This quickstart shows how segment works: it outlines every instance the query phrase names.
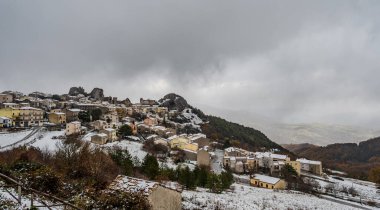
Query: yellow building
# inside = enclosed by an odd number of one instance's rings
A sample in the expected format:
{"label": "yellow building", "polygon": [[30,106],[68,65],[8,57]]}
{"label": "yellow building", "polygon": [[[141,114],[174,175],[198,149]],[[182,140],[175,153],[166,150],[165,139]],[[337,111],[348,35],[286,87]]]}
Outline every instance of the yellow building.
{"label": "yellow building", "polygon": [[13,123],[13,125],[15,124],[15,120],[19,117],[20,114],[20,110],[19,109],[11,108],[1,108],[0,111],[0,116],[2,117],[6,117],[12,119]]}
{"label": "yellow building", "polygon": [[185,149],[185,145],[189,144],[190,140],[189,139],[185,137],[180,136],[178,137],[177,137],[173,139],[169,142],[169,144],[172,149],[174,148]]}
{"label": "yellow building", "polygon": [[291,165],[295,170],[296,171],[298,176],[300,175],[301,171],[301,163],[298,161],[285,161],[285,164]]}
{"label": "yellow building", "polygon": [[189,150],[195,152],[199,151],[198,150],[198,144],[194,143],[188,143],[181,146],[184,147],[180,149]]}
{"label": "yellow building", "polygon": [[32,107],[24,107],[20,108],[19,116],[16,120],[16,126],[22,127],[37,126],[42,126],[43,124],[44,115],[44,111],[41,109],[36,108]]}
{"label": "yellow building", "polygon": [[54,113],[49,113],[48,118],[49,118],[49,122],[59,125],[67,123],[66,122],[66,114],[61,112],[52,112]]}
{"label": "yellow building", "polygon": [[13,108],[8,107],[10,108],[4,108],[0,109],[0,116],[7,117],[11,119],[12,119],[13,123],[14,126],[21,127],[38,126],[42,126],[43,122],[43,110],[31,107]]}
{"label": "yellow building", "polygon": [[265,188],[270,189],[285,189],[286,187],[286,182],[283,180],[275,177],[265,176],[267,175],[254,174],[252,178],[250,180],[251,185],[253,186]]}

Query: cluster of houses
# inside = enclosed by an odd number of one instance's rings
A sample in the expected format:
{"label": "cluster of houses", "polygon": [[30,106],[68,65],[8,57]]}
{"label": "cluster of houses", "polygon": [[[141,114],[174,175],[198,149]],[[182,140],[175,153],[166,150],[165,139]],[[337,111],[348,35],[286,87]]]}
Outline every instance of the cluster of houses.
{"label": "cluster of houses", "polygon": [[[281,154],[276,154],[272,152],[251,152],[240,148],[232,147],[224,149],[223,166],[229,169],[236,173],[243,174],[253,174],[250,179],[250,183],[255,186],[268,188],[271,189],[284,189],[286,185],[285,181],[278,178],[276,178],[281,176],[281,170],[286,165],[292,166],[299,177],[303,173],[309,173],[320,176],[322,175],[322,164],[320,161],[308,160],[303,158],[294,160],[291,160],[289,156]],[[259,172],[267,174],[268,175],[258,174]]]}
{"label": "cluster of houses", "polygon": [[[140,99],[139,103],[132,104],[129,99],[119,101],[114,97],[103,97],[97,94],[93,97],[80,94],[72,96],[68,94],[57,97],[36,92],[26,95],[16,92],[7,91],[0,94],[0,129],[33,127],[34,126],[47,126],[64,128],[67,136],[84,134],[91,128],[91,142],[97,144],[104,144],[118,140],[117,130],[123,125],[127,125],[131,128],[133,136],[122,136],[137,141],[150,142],[160,149],[152,152],[157,158],[180,157],[188,161],[193,161],[200,166],[210,167],[215,154],[213,150],[212,142],[203,133],[191,134],[180,134],[176,131],[181,124],[168,120],[180,114],[177,110],[170,110],[166,107],[159,106],[156,100]],[[223,167],[228,168],[237,174],[251,174],[250,183],[255,186],[273,189],[283,189],[286,185],[285,181],[280,179],[282,168],[286,165],[291,165],[299,175],[303,172],[322,176],[322,162],[304,159],[292,160],[286,155],[269,152],[252,152],[239,148],[231,147],[224,150]],[[114,186],[121,182],[132,182],[139,186],[144,182],[144,190],[151,201],[157,202],[159,207],[166,199],[160,200],[157,195],[162,194],[170,195],[172,199],[178,199],[177,190],[168,191],[168,188],[156,183],[147,183],[147,181],[135,179],[130,177],[118,177]],[[97,120],[93,120],[91,115],[88,123],[80,119],[81,112],[91,112],[95,110],[100,110],[101,114]],[[133,186],[123,185],[134,190]]]}

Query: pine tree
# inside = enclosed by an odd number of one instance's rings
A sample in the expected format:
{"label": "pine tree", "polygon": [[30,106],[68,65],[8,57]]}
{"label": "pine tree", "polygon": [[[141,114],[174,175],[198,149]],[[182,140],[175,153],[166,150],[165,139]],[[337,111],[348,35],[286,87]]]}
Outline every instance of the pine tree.
{"label": "pine tree", "polygon": [[208,178],[208,174],[209,172],[206,167],[201,167],[199,170],[197,178],[197,186],[202,187],[206,187]]}
{"label": "pine tree", "polygon": [[159,165],[157,160],[155,157],[148,154],[147,154],[144,159],[143,163],[142,164],[142,169],[145,174],[146,175],[147,175],[149,179],[155,179],[155,178],[159,173]]}
{"label": "pine tree", "polygon": [[133,165],[132,158],[128,151],[129,150],[123,150],[119,148],[114,150],[110,153],[111,157],[118,166],[121,167],[122,171],[122,174],[127,175],[131,175],[133,171]]}
{"label": "pine tree", "polygon": [[212,192],[217,193],[221,193],[222,191],[222,184],[220,178],[217,174],[211,173],[208,174],[207,184],[207,188]]}
{"label": "pine tree", "polygon": [[231,184],[232,186],[233,180],[233,175],[230,170],[225,171],[227,172],[222,172],[220,175],[221,182],[223,190],[226,189],[230,188]]}

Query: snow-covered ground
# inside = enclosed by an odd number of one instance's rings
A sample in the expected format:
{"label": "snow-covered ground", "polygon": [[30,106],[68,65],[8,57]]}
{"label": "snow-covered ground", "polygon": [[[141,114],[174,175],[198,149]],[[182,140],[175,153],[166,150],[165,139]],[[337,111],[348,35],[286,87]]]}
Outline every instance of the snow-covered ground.
{"label": "snow-covered ground", "polygon": [[[53,139],[54,136],[60,136],[64,135],[64,131],[47,131],[40,129],[32,135],[33,131],[32,130],[28,130],[10,133],[4,134],[0,134],[0,145],[3,149],[10,149],[14,147],[25,145],[29,146],[33,146],[41,149],[42,150],[55,151],[57,142],[62,141],[58,139]],[[19,141],[28,136],[30,134],[29,138],[28,138],[23,141]],[[14,144],[11,148],[6,146],[12,145],[10,144]],[[20,142],[19,143],[15,144],[16,143],[17,142]]]}
{"label": "snow-covered ground", "polygon": [[323,188],[327,186],[329,184],[334,183],[336,188],[338,189],[342,189],[344,187],[348,189],[352,187],[356,190],[361,198],[378,202],[380,202],[380,194],[375,192],[377,192],[377,191],[375,183],[360,180],[348,178],[341,177],[343,180],[336,179],[331,176],[327,176],[327,180],[319,177],[319,179],[315,179],[321,186]]}
{"label": "snow-covered ground", "polygon": [[106,148],[119,147],[123,149],[127,149],[131,156],[133,157],[137,156],[140,160],[141,161],[144,159],[147,154],[142,148],[143,146],[143,144],[138,142],[126,140],[121,140],[123,141],[117,141],[112,143],[108,143],[104,145],[103,145],[100,147]]}
{"label": "snow-covered ground", "polygon": [[6,146],[10,144],[14,143],[20,140],[26,136],[30,133],[31,133],[31,130],[24,130],[24,131],[8,133],[0,133],[0,145],[1,147]]}
{"label": "snow-covered ground", "polygon": [[63,136],[64,135],[64,131],[47,131],[41,133],[34,143],[30,144],[30,146],[36,147],[41,149],[42,150],[53,152],[57,150],[57,144],[63,140],[59,139],[53,139],[53,137]]}
{"label": "snow-covered ground", "polygon": [[290,191],[277,191],[266,189],[253,187],[237,184],[231,185],[235,188],[234,192],[224,192],[221,194],[208,193],[206,189],[200,188],[196,189],[199,191],[183,191],[182,195],[183,199],[183,209],[207,209],[244,210],[267,209],[269,210],[274,209],[278,210],[297,209],[312,209],[316,210],[320,209],[323,210],[327,209],[331,210],[335,209],[339,210],[343,209],[347,210],[356,208],[319,198],[311,195]]}

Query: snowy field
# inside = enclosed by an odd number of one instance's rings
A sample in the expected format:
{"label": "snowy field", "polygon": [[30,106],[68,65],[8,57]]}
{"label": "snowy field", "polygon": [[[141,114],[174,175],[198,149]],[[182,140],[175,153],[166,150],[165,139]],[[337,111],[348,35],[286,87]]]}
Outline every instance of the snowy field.
{"label": "snowy field", "polygon": [[26,130],[24,131],[8,133],[0,133],[0,146],[3,147],[18,141],[22,139],[30,133],[31,133],[31,130]]}
{"label": "snowy field", "polygon": [[330,201],[310,195],[289,191],[279,191],[277,192],[273,190],[252,187],[238,184],[231,185],[236,188],[234,192],[226,192],[219,194],[208,193],[206,189],[198,188],[198,191],[185,191],[182,193],[183,201],[183,209],[207,209],[211,210],[215,209],[236,210],[253,210],[257,209],[278,210],[299,209],[308,210],[306,209],[323,210],[339,210],[343,209],[348,210],[356,208]]}
{"label": "snowy field", "polygon": [[[64,131],[44,131],[40,130],[34,134],[29,136],[29,138],[25,139],[26,140],[20,142],[13,146],[14,147],[23,146],[21,145],[33,146],[41,149],[42,150],[55,151],[56,149],[56,144],[61,140],[55,139],[51,139],[53,138],[51,137],[64,135]],[[13,133],[0,134],[0,146],[2,147],[6,147],[4,149],[10,149],[13,147],[7,147],[8,145],[13,144],[21,140],[26,137],[34,131],[30,130],[24,130],[26,131],[22,131]]]}
{"label": "snowy field", "polygon": [[324,187],[332,182],[333,183],[334,183],[337,189],[342,189],[343,187],[348,188],[349,188],[353,187],[358,193],[361,198],[378,202],[380,202],[380,194],[375,192],[377,192],[377,191],[375,183],[360,180],[348,178],[340,177],[345,180],[344,181],[332,178],[331,176],[327,176],[329,177],[325,181],[318,179],[315,180],[322,186],[320,187]]}
{"label": "snowy field", "polygon": [[119,147],[125,149],[127,149],[131,156],[134,157],[136,156],[137,157],[142,161],[145,157],[147,154],[148,153],[142,150],[143,144],[138,142],[125,140],[121,140],[123,141],[117,141],[112,143],[108,143],[104,145],[103,145],[100,147],[106,148]]}

